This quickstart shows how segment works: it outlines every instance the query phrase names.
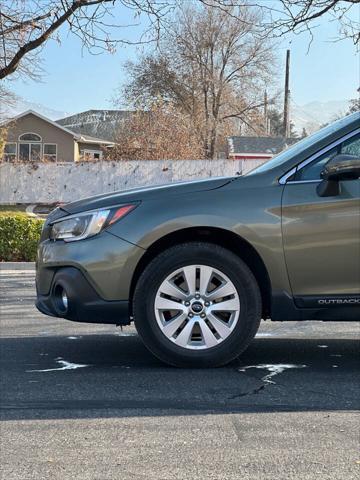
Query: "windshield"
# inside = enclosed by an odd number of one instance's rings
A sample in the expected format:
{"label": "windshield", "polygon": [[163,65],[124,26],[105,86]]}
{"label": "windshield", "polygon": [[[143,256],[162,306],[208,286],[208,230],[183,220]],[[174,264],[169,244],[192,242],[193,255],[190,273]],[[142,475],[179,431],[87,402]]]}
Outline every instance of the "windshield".
{"label": "windshield", "polygon": [[311,145],[325,138],[332,133],[337,130],[348,124],[356,115],[356,113],[336,121],[305,138],[294,144],[294,145],[278,154],[270,160],[248,172],[244,175],[251,175],[267,171],[273,168],[277,167],[286,162]]}

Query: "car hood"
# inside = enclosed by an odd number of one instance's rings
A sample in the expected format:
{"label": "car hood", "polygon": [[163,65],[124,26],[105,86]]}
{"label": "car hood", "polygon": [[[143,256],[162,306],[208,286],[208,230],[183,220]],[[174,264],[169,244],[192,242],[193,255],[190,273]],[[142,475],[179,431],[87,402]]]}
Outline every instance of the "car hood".
{"label": "car hood", "polygon": [[198,181],[182,182],[164,185],[148,187],[137,188],[98,195],[90,197],[61,206],[61,209],[70,214],[75,214],[83,211],[90,210],[129,203],[154,199],[158,199],[162,195],[165,201],[168,196],[181,195],[195,192],[213,190],[221,187],[236,179],[238,177],[219,177]]}

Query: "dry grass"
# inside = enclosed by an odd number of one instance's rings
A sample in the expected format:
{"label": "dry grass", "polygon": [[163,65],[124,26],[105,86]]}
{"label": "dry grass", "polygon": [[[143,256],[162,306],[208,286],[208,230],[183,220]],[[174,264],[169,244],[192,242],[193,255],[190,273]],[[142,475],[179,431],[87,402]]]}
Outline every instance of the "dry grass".
{"label": "dry grass", "polygon": [[23,216],[27,217],[27,215],[25,211],[26,209],[26,205],[0,205],[0,216]]}

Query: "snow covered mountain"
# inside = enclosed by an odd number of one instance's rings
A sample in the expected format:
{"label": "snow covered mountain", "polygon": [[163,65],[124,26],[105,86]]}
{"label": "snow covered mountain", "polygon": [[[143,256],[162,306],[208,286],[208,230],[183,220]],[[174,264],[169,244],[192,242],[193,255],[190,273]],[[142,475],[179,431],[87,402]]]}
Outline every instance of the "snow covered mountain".
{"label": "snow covered mountain", "polygon": [[98,138],[105,139],[111,141],[117,141],[118,137],[118,131],[122,123],[134,113],[126,110],[95,110],[93,109],[60,119],[56,122],[76,133],[89,135]]}
{"label": "snow covered mountain", "polygon": [[10,118],[30,109],[35,111],[39,113],[52,120],[55,120],[59,118],[65,117],[69,115],[69,113],[63,111],[59,111],[43,105],[43,104],[36,103],[28,101],[21,97],[17,97],[13,105],[6,106],[1,109],[1,117]]}
{"label": "snow covered mountain", "polygon": [[[53,120],[63,119],[59,123],[74,129],[74,131],[85,129],[87,134],[91,135],[112,134],[111,128],[111,124],[116,124],[128,114],[124,111],[108,110],[90,110],[86,112],[78,113],[70,117],[69,112],[59,111],[45,105],[28,101],[21,97],[18,97],[14,105],[2,108],[0,114],[0,120],[3,118],[10,118],[29,109],[36,111]],[[330,122],[341,116],[345,115],[349,107],[349,100],[334,100],[325,102],[314,101],[303,105],[298,105],[292,102],[290,114],[291,121],[294,123],[296,131],[301,134],[304,127],[309,134],[315,131],[323,124]]]}
{"label": "snow covered mountain", "polygon": [[347,112],[349,108],[349,100],[336,100],[334,101],[323,102],[315,101],[302,105],[292,104],[290,114],[291,121],[294,123],[296,131],[301,134],[303,128],[305,128],[309,134],[318,129],[323,124],[333,121],[339,117],[344,116]]}

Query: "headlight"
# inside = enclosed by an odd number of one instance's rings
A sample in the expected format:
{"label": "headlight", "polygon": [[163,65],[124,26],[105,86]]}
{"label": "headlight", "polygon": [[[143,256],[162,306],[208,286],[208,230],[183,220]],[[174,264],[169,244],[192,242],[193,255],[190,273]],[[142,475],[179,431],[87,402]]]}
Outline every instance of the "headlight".
{"label": "headlight", "polygon": [[138,205],[127,205],[119,207],[107,209],[90,211],[68,216],[57,221],[53,222],[50,233],[50,238],[53,240],[63,240],[67,242],[81,240],[95,235],[101,232],[105,228],[122,218]]}

